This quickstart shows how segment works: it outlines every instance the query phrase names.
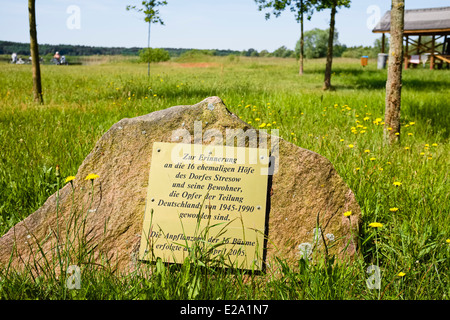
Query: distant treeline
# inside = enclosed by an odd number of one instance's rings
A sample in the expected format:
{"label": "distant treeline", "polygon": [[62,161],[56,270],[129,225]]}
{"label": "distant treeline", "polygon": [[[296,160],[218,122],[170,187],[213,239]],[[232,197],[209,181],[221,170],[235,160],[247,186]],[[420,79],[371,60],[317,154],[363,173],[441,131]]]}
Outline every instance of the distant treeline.
{"label": "distant treeline", "polygon": [[[139,56],[139,50],[144,48],[136,47],[127,48],[123,47],[99,47],[79,45],[67,45],[63,44],[57,45],[39,44],[39,52],[41,56],[49,54],[54,54],[57,50],[61,55],[74,56],[107,55],[132,55]],[[5,41],[0,41],[0,54],[11,54],[14,52],[19,55],[30,56],[30,47],[29,43],[24,43]],[[194,49],[176,48],[162,48],[168,51],[171,57],[177,57],[184,53]],[[220,56],[224,56],[232,54],[240,54],[240,51],[228,50],[220,50],[209,50],[213,55]]]}

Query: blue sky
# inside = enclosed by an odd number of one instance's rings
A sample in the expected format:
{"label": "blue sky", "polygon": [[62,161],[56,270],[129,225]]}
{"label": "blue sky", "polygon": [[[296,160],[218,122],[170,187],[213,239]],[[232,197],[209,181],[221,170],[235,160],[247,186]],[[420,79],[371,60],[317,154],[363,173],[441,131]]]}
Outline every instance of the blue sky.
{"label": "blue sky", "polygon": [[[283,45],[293,50],[300,33],[299,24],[295,21],[293,12],[286,11],[278,18],[273,17],[269,20],[265,20],[265,13],[258,10],[254,0],[168,0],[168,5],[159,9],[165,25],[152,25],[151,47],[246,50],[250,48],[273,51]],[[145,47],[147,43],[147,35],[148,25],[144,22],[142,14],[125,10],[126,5],[140,5],[140,0],[36,0],[38,39],[39,43],[54,44],[70,44],[113,47]],[[372,45],[378,35],[372,33],[371,28],[374,22],[390,9],[391,0],[353,0],[351,7],[339,10],[336,19],[336,26],[339,33],[339,42],[348,46],[363,45]],[[0,40],[23,42],[29,42],[27,0],[0,0]],[[330,10],[315,13],[310,21],[305,21],[305,31],[315,28],[324,29],[328,27]],[[406,9],[449,6],[450,0],[406,0]]]}

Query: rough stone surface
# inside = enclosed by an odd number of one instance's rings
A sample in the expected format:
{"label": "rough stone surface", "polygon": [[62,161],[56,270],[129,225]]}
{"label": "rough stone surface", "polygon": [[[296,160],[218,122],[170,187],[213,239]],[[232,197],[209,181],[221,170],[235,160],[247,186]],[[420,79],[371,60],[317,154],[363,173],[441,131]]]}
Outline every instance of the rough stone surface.
{"label": "rough stone surface", "polygon": [[[172,132],[177,129],[185,128],[194,136],[194,121],[199,120],[203,122],[203,133],[207,129],[219,129],[225,135],[225,129],[254,129],[228,110],[219,97],[210,97],[195,105],[177,106],[131,119],[126,118],[113,125],[101,138],[80,166],[74,182],[74,192],[69,182],[59,192],[59,211],[56,210],[56,194],[49,197],[42,207],[9,230],[0,240],[0,264],[6,265],[11,259],[11,267],[19,268],[29,261],[44,266],[46,262],[42,257],[43,252],[49,262],[56,254],[56,234],[60,234],[59,243],[64,243],[68,237],[74,241],[74,247],[68,251],[76,252],[79,236],[85,233],[87,241],[86,247],[94,251],[95,263],[102,264],[106,261],[120,271],[127,272],[134,268],[139,248],[148,184],[159,181],[148,181],[153,141],[172,142]],[[357,252],[357,233],[361,218],[361,212],[353,193],[339,176],[329,161],[321,155],[294,145],[280,138],[279,143],[278,170],[273,177],[270,208],[267,259],[268,263],[275,255],[295,262],[304,254],[324,253],[326,248],[329,254],[335,254],[342,259],[354,257]],[[86,220],[85,226],[76,233],[72,227],[73,219]],[[92,183],[83,179],[91,172],[100,176]],[[71,263],[79,263],[80,257],[74,254]],[[344,212],[349,210],[353,212],[349,219],[343,216]]]}

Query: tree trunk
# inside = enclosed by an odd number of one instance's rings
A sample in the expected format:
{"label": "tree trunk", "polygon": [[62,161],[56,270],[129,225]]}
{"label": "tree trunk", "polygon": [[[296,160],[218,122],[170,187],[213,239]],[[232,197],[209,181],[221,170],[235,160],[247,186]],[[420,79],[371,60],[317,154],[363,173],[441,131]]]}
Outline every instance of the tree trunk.
{"label": "tree trunk", "polygon": [[385,121],[384,134],[385,140],[391,144],[399,140],[400,132],[400,114],[401,98],[402,76],[403,48],[404,11],[404,0],[392,0],[391,11],[391,15],[390,34],[391,34],[388,65],[388,73],[386,85],[385,114]]}
{"label": "tree trunk", "polygon": [[33,86],[34,100],[42,105],[44,103],[43,98],[41,80],[39,54],[36,26],[35,9],[35,0],[28,0],[29,19],[30,37],[30,49],[32,61],[32,72]]}
{"label": "tree trunk", "polygon": [[304,21],[303,16],[304,18],[303,9],[303,0],[300,5],[300,26],[301,30],[300,43],[300,59],[299,75],[303,75],[303,71],[304,55]]}
{"label": "tree trunk", "polygon": [[331,12],[330,23],[329,34],[328,45],[326,61],[325,77],[324,81],[324,85],[323,90],[327,90],[331,89],[331,72],[332,68],[333,50],[334,33],[335,25],[335,17],[337,9],[336,10],[337,4],[337,0],[334,0],[332,5]]}

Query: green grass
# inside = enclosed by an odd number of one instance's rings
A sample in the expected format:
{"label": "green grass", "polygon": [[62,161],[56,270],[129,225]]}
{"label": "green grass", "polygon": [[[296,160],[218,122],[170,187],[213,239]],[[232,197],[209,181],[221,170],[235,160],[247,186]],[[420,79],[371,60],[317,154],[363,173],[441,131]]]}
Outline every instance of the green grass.
{"label": "green grass", "polygon": [[[281,260],[273,262],[282,269],[279,275],[244,275],[238,270],[213,268],[190,261],[182,265],[151,265],[144,268],[153,269],[154,276],[150,277],[138,273],[125,276],[88,264],[82,268],[82,286],[80,290],[66,290],[65,279],[54,276],[33,277],[32,273],[19,273],[7,268],[0,269],[0,299],[312,299],[450,299],[450,246],[449,181],[449,137],[450,109],[448,102],[449,70],[408,69],[403,72],[401,142],[393,147],[383,143],[383,125],[376,118],[384,118],[384,105],[386,70],[376,70],[376,62],[371,60],[368,67],[362,68],[357,59],[334,59],[332,81],[335,91],[322,92],[324,60],[306,60],[304,76],[299,77],[297,62],[292,59],[207,57],[208,68],[194,67],[200,62],[197,56],[193,61],[185,60],[151,65],[151,80],[147,76],[147,65],[119,59],[106,59],[104,64],[73,66],[42,66],[43,85],[45,105],[40,107],[32,102],[31,66],[0,64],[0,235],[38,208],[57,188],[55,165],[60,164],[62,177],[75,174],[80,164],[103,133],[122,118],[138,116],[175,105],[195,104],[209,96],[220,96],[230,110],[256,127],[278,128],[283,138],[299,146],[316,152],[328,158],[355,194],[363,212],[363,222],[360,236],[362,257],[350,265],[331,265],[324,261],[314,265],[300,261],[297,268],[290,267]],[[380,266],[382,279],[380,290],[369,290],[366,285],[367,267],[372,264]],[[368,225],[376,220],[384,226],[375,230]],[[402,183],[397,187],[392,184],[395,180]],[[182,64],[194,63],[190,68]]]}

